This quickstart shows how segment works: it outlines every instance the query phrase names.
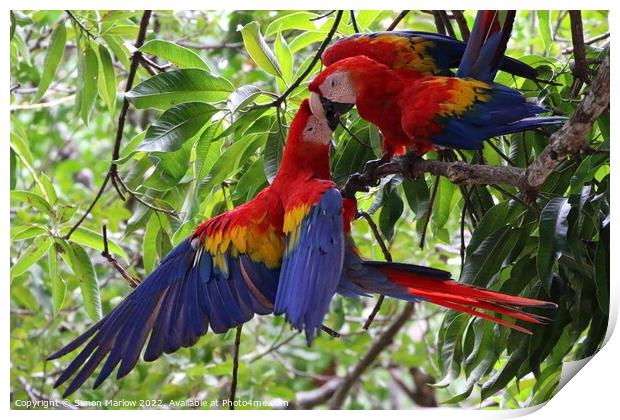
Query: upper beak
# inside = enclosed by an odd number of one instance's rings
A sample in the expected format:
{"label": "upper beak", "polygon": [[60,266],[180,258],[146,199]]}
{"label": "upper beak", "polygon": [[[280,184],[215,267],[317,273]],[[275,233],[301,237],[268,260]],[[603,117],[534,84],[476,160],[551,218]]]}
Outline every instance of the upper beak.
{"label": "upper beak", "polygon": [[340,121],[340,117],[351,109],[355,105],[346,103],[333,102],[318,94],[313,92],[310,99],[310,107],[313,114],[317,117],[325,119],[328,125],[332,131],[336,129]]}

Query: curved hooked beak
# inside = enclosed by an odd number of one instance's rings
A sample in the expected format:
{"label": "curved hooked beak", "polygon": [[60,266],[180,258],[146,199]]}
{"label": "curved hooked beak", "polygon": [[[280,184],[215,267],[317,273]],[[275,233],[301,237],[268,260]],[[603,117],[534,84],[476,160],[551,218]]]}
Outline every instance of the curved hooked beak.
{"label": "curved hooked beak", "polygon": [[321,118],[325,120],[332,131],[336,129],[340,121],[340,117],[352,109],[355,104],[333,102],[314,92],[313,91],[309,102],[311,111],[317,118]]}

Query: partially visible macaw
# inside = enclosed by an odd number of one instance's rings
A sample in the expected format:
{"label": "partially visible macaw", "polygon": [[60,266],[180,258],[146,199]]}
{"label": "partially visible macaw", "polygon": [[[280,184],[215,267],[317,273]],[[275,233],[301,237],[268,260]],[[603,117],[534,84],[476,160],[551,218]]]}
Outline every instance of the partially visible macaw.
{"label": "partially visible macaw", "polygon": [[[398,70],[410,76],[419,78],[430,75],[445,76],[454,76],[452,69],[456,69],[460,64],[466,49],[466,43],[446,35],[419,31],[391,31],[385,32],[359,33],[337,40],[323,52],[321,59],[324,66],[329,66],[343,59],[363,55],[394,70]],[[504,56],[500,63],[500,69],[516,76],[537,80],[538,76],[537,70],[523,62],[510,57]],[[467,56],[474,55],[468,51]]]}
{"label": "partially visible macaw", "polygon": [[[309,345],[320,329],[334,294],[356,296],[377,293],[410,301],[425,300],[478,316],[524,332],[530,332],[512,320],[519,320],[534,323],[544,322],[544,317],[522,311],[517,307],[554,308],[554,303],[503,294],[454,282],[448,272],[414,265],[365,261],[358,255],[350,235],[350,223],[355,214],[355,201],[344,198],[331,180],[329,154],[332,131],[326,121],[313,115],[306,99],[292,122],[279,170],[272,184],[247,203],[206,221],[162,259],[161,263],[130,295],[108,314],[75,340],[48,358],[56,359],[82,347],[81,351],[58,378],[54,387],[72,379],[63,396],[71,394],[104,362],[94,383],[95,389],[119,366],[116,378],[122,378],[133,369],[145,345],[144,360],[151,361],[180,348],[193,346],[209,329],[218,334],[249,321],[256,314],[283,314],[295,329],[304,330]],[[481,311],[488,311],[505,315],[513,319],[503,319]]]}
{"label": "partially visible macaw", "polygon": [[[455,77],[444,76],[454,64],[461,50],[453,41],[423,41],[418,51],[414,39],[408,44],[413,50],[405,48],[404,37],[391,38],[389,34],[362,36],[344,41],[344,47],[327,53],[326,62],[330,63],[310,84],[312,110],[316,115],[327,118],[332,126],[336,125],[341,114],[356,106],[361,117],[377,125],[383,136],[383,162],[410,149],[421,155],[439,146],[463,149],[481,149],[485,140],[491,137],[564,123],[565,117],[535,117],[549,110],[538,103],[529,101],[517,90],[492,82],[499,68],[529,77],[535,76],[524,63],[505,59],[504,55],[515,15],[514,11],[507,12],[502,25],[499,11],[479,11]],[[342,52],[355,43],[361,44],[351,50],[363,54],[332,61],[347,55]],[[374,49],[369,47],[375,39],[384,40]],[[449,56],[447,51],[457,51]]]}

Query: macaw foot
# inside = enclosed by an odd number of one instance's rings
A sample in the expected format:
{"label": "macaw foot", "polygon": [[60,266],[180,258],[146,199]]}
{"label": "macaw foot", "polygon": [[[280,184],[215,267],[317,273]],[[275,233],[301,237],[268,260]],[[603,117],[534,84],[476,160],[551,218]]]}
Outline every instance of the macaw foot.
{"label": "macaw foot", "polygon": [[379,159],[367,161],[363,169],[363,174],[370,178],[374,179],[378,178],[377,173],[378,168],[384,164],[389,162],[391,160],[387,157],[384,156]]}

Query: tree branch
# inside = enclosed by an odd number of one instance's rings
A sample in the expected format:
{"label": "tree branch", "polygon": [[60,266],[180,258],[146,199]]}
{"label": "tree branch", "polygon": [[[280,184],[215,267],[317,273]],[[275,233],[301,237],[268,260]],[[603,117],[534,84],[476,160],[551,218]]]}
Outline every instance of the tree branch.
{"label": "tree branch", "polygon": [[399,23],[404,19],[409,12],[409,10],[403,10],[397,16],[394,20],[388,27],[385,31],[390,31],[394,30]]}
{"label": "tree branch", "polygon": [[583,27],[581,11],[577,10],[569,10],[573,48],[573,52],[575,60],[575,63],[573,71],[574,77],[579,79],[583,82],[589,82],[588,69],[583,32]]}
{"label": "tree branch", "polygon": [[414,313],[415,308],[413,303],[407,303],[401,313],[396,319],[379,337],[372,345],[367,352],[348,374],[344,377],[331,398],[329,404],[329,409],[341,409],[352,387],[359,379],[363,373],[367,370],[380,354],[383,351],[392,343],[395,336]]}
{"label": "tree branch", "polygon": [[362,358],[349,372],[345,377],[336,377],[326,382],[319,388],[309,391],[297,393],[295,400],[289,402],[287,409],[309,409],[328,402],[329,400],[330,409],[340,409],[344,402],[352,387],[359,379],[364,372],[369,368],[379,355],[383,351],[392,343],[395,336],[414,313],[414,303],[407,303],[403,310],[390,326],[385,330],[371,346]]}

